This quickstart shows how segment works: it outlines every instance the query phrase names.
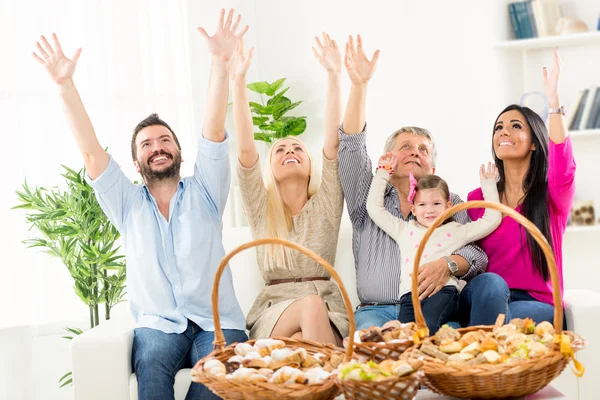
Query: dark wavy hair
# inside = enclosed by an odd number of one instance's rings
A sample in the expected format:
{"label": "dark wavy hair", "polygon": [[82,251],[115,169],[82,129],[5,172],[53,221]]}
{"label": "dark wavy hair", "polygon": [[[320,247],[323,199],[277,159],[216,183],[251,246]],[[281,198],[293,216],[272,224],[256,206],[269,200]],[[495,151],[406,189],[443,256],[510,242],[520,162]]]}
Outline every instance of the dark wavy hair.
{"label": "dark wavy hair", "polygon": [[[552,248],[552,242],[550,226],[548,194],[548,148],[549,134],[544,122],[539,115],[529,108],[514,104],[507,107],[499,114],[494,123],[493,135],[495,132],[495,126],[500,116],[508,111],[517,110],[523,115],[530,128],[532,142],[535,146],[535,151],[532,152],[529,167],[523,182],[524,197],[522,199],[521,214],[535,224],[542,233]],[[526,235],[529,251],[536,271],[548,282],[549,276],[548,265],[541,248],[528,231]],[[492,142],[492,154],[499,172],[498,191],[501,198],[505,191],[505,172],[503,162],[496,154]],[[521,234],[524,229],[521,225]]]}
{"label": "dark wavy hair", "polygon": [[139,132],[143,129],[150,126],[157,125],[163,126],[167,128],[171,133],[176,144],[178,149],[181,151],[181,146],[179,142],[178,138],[174,132],[168,124],[164,120],[160,119],[159,114],[153,113],[137,124],[134,130],[131,141],[131,152],[133,161],[137,161],[137,152],[136,139]]}

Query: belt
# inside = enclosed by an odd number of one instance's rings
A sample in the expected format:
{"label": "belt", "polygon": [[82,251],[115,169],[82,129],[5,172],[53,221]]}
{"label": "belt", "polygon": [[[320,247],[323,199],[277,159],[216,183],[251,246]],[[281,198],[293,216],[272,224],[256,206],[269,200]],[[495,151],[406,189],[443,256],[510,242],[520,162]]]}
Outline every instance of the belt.
{"label": "belt", "polygon": [[306,278],[298,278],[282,279],[278,279],[270,280],[265,283],[265,286],[278,285],[278,284],[289,283],[295,283],[313,281],[328,281],[332,278],[328,277],[308,277]]}
{"label": "belt", "polygon": [[385,306],[394,305],[398,305],[401,303],[382,303],[374,302],[370,303],[366,302],[364,303],[360,303],[359,308],[361,307],[372,306]]}

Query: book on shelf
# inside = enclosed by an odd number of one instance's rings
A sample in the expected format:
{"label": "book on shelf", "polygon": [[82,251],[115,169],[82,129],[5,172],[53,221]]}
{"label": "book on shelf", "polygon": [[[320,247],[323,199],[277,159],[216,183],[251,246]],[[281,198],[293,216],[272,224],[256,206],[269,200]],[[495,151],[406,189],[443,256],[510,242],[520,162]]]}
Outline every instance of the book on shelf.
{"label": "book on shelf", "polygon": [[595,129],[600,128],[600,87],[596,86],[593,86],[577,93],[572,107],[569,111],[570,116],[567,119],[567,123],[568,129],[574,131],[578,130]]}
{"label": "book on shelf", "polygon": [[558,0],[525,0],[523,1],[514,1],[508,4],[508,8],[512,29],[516,39],[524,39],[548,36],[556,35],[557,33],[555,29],[561,16]]}

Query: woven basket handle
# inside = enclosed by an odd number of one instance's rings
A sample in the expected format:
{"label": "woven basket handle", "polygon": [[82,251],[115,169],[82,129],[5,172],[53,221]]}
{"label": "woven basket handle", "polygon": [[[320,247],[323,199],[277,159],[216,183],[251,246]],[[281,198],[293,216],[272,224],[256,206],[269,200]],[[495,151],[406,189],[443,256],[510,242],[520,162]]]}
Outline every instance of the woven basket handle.
{"label": "woven basket handle", "polygon": [[309,257],[320,265],[331,275],[338,285],[341,291],[343,299],[349,319],[349,337],[348,348],[346,349],[345,360],[347,362],[351,360],[354,344],[354,333],[356,328],[354,316],[350,299],[341,278],[335,269],[326,261],[320,256],[314,252],[302,246],[290,241],[276,238],[264,238],[249,242],[239,246],[233,250],[223,258],[215,275],[212,293],[212,307],[215,330],[215,339],[213,343],[216,350],[223,350],[226,344],[220,323],[218,299],[219,297],[219,284],[224,270],[231,258],[242,251],[256,246],[273,244],[280,245],[294,249]]}
{"label": "woven basket handle", "polygon": [[553,252],[546,239],[537,227],[530,221],[522,215],[513,209],[500,203],[485,201],[470,201],[458,204],[451,207],[438,217],[434,223],[427,231],[418,248],[414,264],[412,279],[412,299],[417,326],[420,328],[426,328],[426,324],[422,311],[418,293],[418,273],[421,256],[424,250],[426,244],[435,229],[439,227],[444,221],[458,212],[473,208],[489,208],[497,210],[511,217],[525,228],[533,237],[540,246],[546,258],[550,274],[553,289],[554,313],[554,327],[557,334],[561,334],[563,323],[563,313],[559,279],[555,260]]}

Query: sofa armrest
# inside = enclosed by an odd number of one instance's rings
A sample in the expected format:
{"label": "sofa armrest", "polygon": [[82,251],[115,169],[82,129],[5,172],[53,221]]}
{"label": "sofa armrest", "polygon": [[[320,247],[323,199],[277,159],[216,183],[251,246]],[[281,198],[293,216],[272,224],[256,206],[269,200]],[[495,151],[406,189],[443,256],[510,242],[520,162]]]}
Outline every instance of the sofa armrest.
{"label": "sofa armrest", "polygon": [[72,354],[72,369],[75,400],[104,400],[108,399],[115,400],[129,400],[129,379],[132,372],[131,356],[135,324],[130,315],[126,317],[105,321],[96,327],[73,338],[71,346]]}
{"label": "sofa armrest", "polygon": [[[588,346],[577,353],[577,358],[584,366],[586,370],[584,376],[579,379],[579,399],[590,399],[595,398],[600,390],[600,384],[597,378],[600,374],[600,342],[597,340],[600,317],[600,293],[588,290],[567,290],[564,295],[565,311],[568,329],[580,335],[587,340]],[[568,367],[564,374],[572,374]]]}

